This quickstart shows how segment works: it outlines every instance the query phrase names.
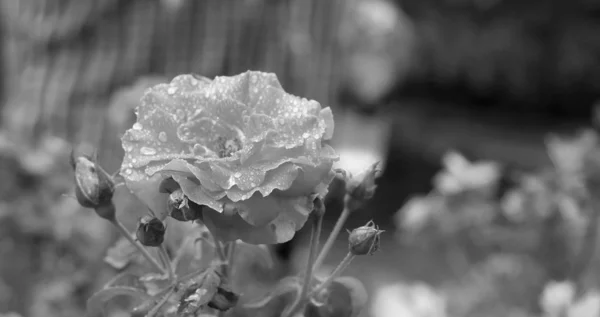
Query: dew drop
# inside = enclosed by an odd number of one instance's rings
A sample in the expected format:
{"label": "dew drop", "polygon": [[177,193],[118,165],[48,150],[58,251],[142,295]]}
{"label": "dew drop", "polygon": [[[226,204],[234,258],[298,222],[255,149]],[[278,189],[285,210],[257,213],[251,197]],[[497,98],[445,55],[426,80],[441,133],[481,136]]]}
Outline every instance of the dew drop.
{"label": "dew drop", "polygon": [[306,133],[303,133],[302,137],[304,138],[308,138],[310,136],[309,133],[305,132]]}
{"label": "dew drop", "polygon": [[153,148],[147,147],[143,147],[140,149],[140,153],[144,155],[154,155],[156,154],[156,150]]}
{"label": "dew drop", "polygon": [[166,132],[162,131],[161,131],[158,136],[158,140],[162,142],[167,142],[168,138]]}
{"label": "dew drop", "polygon": [[281,118],[280,119],[279,117],[278,122],[280,125],[284,125],[285,123],[285,119]]}
{"label": "dew drop", "polygon": [[240,172],[236,172],[235,174],[234,172],[234,177],[238,178],[241,177],[242,174]]}
{"label": "dew drop", "polygon": [[133,129],[136,130],[142,130],[143,128],[142,124],[137,122],[133,125]]}
{"label": "dew drop", "polygon": [[124,173],[127,175],[131,175],[133,171],[129,168],[128,168],[126,169],[125,169]]}
{"label": "dew drop", "polygon": [[168,94],[171,95],[175,94],[177,91],[177,87],[169,87],[167,91]]}

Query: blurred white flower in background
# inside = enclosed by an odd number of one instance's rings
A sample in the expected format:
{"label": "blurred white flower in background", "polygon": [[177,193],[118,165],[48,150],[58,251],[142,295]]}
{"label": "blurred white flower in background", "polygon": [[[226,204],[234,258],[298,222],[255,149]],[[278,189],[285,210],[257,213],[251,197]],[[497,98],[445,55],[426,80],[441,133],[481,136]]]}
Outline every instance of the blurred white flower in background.
{"label": "blurred white flower in background", "polygon": [[559,282],[555,281],[550,281],[545,287],[540,297],[540,306],[548,317],[561,316],[572,302],[575,295],[575,287],[572,282],[566,281]]}
{"label": "blurred white flower in background", "polygon": [[399,283],[381,287],[374,293],[370,311],[372,317],[446,317],[447,301],[445,296],[424,283],[408,284]]}
{"label": "blurred white flower in background", "polygon": [[402,231],[418,231],[424,228],[436,213],[442,210],[443,206],[443,201],[434,197],[418,196],[416,197],[412,197],[398,212],[397,217],[395,217],[397,227],[402,229]]}
{"label": "blurred white flower in background", "polygon": [[453,195],[464,191],[486,189],[496,184],[500,176],[500,167],[497,163],[489,161],[473,162],[468,161],[462,154],[451,151],[444,155],[442,162],[444,170],[436,175],[434,179],[435,188],[441,193],[447,195]]}
{"label": "blurred white flower in background", "polygon": [[575,286],[571,281],[564,281],[560,282],[552,281],[547,284],[540,297],[540,305],[545,314],[543,315],[547,317],[595,317],[600,316],[600,291],[593,289],[588,291],[580,297],[576,298],[575,293],[576,293]]}

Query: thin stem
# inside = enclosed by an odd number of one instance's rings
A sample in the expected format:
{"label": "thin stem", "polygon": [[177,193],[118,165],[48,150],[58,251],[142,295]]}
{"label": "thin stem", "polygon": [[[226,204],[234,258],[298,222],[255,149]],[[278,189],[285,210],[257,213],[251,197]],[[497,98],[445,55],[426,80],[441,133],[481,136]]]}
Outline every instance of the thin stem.
{"label": "thin stem", "polygon": [[148,251],[148,250],[133,238],[130,233],[120,221],[114,218],[111,222],[127,240],[135,246],[142,254],[147,261],[157,270],[164,274],[168,274],[165,270],[157,261]]}
{"label": "thin stem", "polygon": [[148,313],[146,316],[147,317],[153,317],[158,313],[161,308],[169,299],[172,294],[173,294],[174,290],[175,289],[171,288],[169,290],[160,300]]}
{"label": "thin stem", "polygon": [[186,248],[192,241],[189,237],[182,242],[182,243],[175,254],[175,255],[172,261],[172,266],[174,270],[177,270],[180,261],[184,255],[185,253]]}
{"label": "thin stem", "polygon": [[317,294],[330,285],[334,280],[336,278],[347,268],[353,259],[354,259],[355,255],[350,252],[349,251],[345,257],[331,274],[328,278],[324,281],[309,294],[309,298]]}
{"label": "thin stem", "polygon": [[216,253],[217,253],[217,255],[222,262],[225,262],[227,259],[223,246],[219,240],[215,239],[213,239]]}
{"label": "thin stem", "polygon": [[169,281],[173,281],[175,278],[175,272],[171,260],[164,243],[160,246],[159,250],[159,254],[161,254],[164,259],[169,278]]}
{"label": "thin stem", "polygon": [[237,245],[237,241],[234,241],[229,244],[227,255],[227,262],[226,275],[228,278],[231,274],[234,261],[235,257],[235,250]]}
{"label": "thin stem", "polygon": [[304,275],[304,280],[301,287],[300,293],[288,311],[284,316],[292,317],[300,310],[305,306],[306,301],[308,293],[311,287],[313,275],[313,267],[314,259],[316,255],[318,249],[318,245],[320,234],[322,224],[323,214],[315,215],[314,212],[311,217],[313,221],[311,229],[309,254],[308,257],[308,262],[306,267],[306,271]]}
{"label": "thin stem", "polygon": [[342,229],[342,228],[349,216],[351,212],[349,208],[345,206],[332,231],[327,240],[323,246],[323,248],[319,254],[313,266],[313,271],[318,271],[323,262],[331,249],[334,243]]}

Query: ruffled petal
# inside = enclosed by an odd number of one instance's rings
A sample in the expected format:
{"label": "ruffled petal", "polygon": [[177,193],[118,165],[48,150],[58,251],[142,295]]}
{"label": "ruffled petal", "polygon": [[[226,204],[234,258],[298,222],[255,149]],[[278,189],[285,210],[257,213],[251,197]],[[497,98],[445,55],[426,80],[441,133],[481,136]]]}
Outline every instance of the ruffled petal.
{"label": "ruffled petal", "polygon": [[[239,239],[245,242],[253,244],[270,244],[283,243],[292,239],[296,231],[302,228],[313,207],[311,197],[289,198],[277,197],[272,195],[262,199],[264,201],[248,209],[247,214],[252,215],[262,211],[261,206],[268,206],[275,204],[280,207],[277,217],[268,223],[262,226],[254,226],[247,222],[238,214],[232,216],[222,214],[208,208],[203,211],[203,221],[210,231],[217,237],[223,241],[232,241]],[[277,200],[277,202],[268,202],[268,200]],[[254,210],[254,208],[261,208],[261,210]]]}
{"label": "ruffled petal", "polygon": [[292,186],[298,174],[299,167],[292,163],[288,162],[281,165],[274,169],[267,172],[263,181],[260,185],[250,190],[243,190],[237,186],[233,187],[227,191],[227,197],[234,202],[247,199],[253,196],[258,191],[263,197],[269,195],[275,190],[286,191]]}
{"label": "ruffled petal", "polygon": [[179,184],[184,194],[192,201],[200,205],[207,206],[215,210],[219,211],[223,211],[222,203],[217,200],[223,197],[216,197],[206,192],[200,184],[193,179],[177,175],[172,175],[173,179]]}

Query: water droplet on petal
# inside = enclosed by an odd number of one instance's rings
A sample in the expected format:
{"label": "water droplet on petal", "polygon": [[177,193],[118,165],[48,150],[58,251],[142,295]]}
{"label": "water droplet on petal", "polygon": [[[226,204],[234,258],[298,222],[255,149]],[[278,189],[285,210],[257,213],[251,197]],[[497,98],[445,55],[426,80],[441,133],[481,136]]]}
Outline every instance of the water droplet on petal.
{"label": "water droplet on petal", "polygon": [[308,138],[310,136],[309,133],[305,132],[306,133],[303,133],[302,137],[304,138]]}
{"label": "water droplet on petal", "polygon": [[137,122],[133,125],[133,129],[136,130],[142,130],[143,128],[142,124]]}
{"label": "water droplet on petal", "polygon": [[167,142],[168,138],[166,132],[162,131],[163,132],[160,132],[158,136],[158,140],[162,142]]}
{"label": "water droplet on petal", "polygon": [[234,177],[238,178],[241,177],[242,174],[240,172],[236,172],[235,174],[234,172]]}
{"label": "water droplet on petal", "polygon": [[175,94],[177,91],[177,87],[169,87],[167,91],[168,94],[171,95]]}
{"label": "water droplet on petal", "polygon": [[133,171],[129,168],[128,168],[126,169],[125,169],[124,173],[127,175],[131,175]]}
{"label": "water droplet on petal", "polygon": [[144,155],[154,155],[156,154],[156,150],[153,148],[147,147],[143,147],[140,149],[140,153]]}

